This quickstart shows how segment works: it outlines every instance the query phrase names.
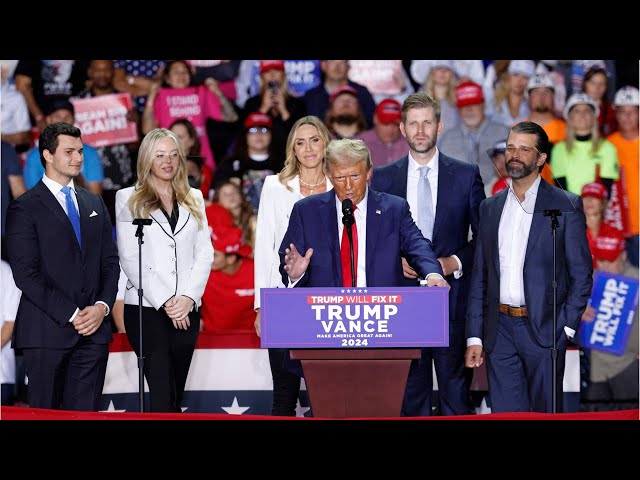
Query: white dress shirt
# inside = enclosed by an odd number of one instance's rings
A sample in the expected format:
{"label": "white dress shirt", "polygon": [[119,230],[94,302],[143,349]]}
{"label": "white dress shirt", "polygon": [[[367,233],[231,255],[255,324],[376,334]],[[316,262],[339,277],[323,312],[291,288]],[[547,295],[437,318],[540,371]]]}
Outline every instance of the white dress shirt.
{"label": "white dress shirt", "polygon": [[[61,191],[64,186],[51,179],[44,173],[42,180],[45,185],[51,192],[63,209],[66,214],[68,215],[66,203],[66,195]],[[77,195],[72,178],[67,186],[69,186],[72,193],[71,198],[75,205],[77,211],[80,212],[80,211],[77,199]],[[96,301],[95,304],[100,304],[106,307],[105,317],[110,313],[110,308],[104,301]],[[80,311],[78,306],[68,322],[72,322]]]}
{"label": "white dress shirt", "polygon": [[7,81],[3,81],[0,92],[0,98],[2,98],[2,109],[0,109],[0,130],[5,134],[14,134],[31,130],[31,125],[27,103],[23,95],[15,89],[15,85],[10,85]]}
{"label": "white dress shirt", "polygon": [[[417,191],[420,175],[420,169],[421,165],[409,153],[408,158],[407,191],[407,201],[409,204],[412,217],[415,223],[418,224],[418,191]],[[434,157],[428,163],[429,169],[427,175],[427,179],[431,188],[432,202],[434,213],[434,218],[437,211],[438,183],[439,163],[439,151],[436,146]],[[453,255],[458,265],[458,269],[454,273],[454,278],[459,279],[463,274],[461,262],[457,255]]]}
{"label": "white dress shirt", "polygon": [[531,186],[525,193],[524,202],[520,203],[513,191],[509,189],[499,224],[498,235],[500,278],[500,303],[515,306],[526,306],[524,291],[523,273],[526,250],[539,186],[542,177],[538,176]]}

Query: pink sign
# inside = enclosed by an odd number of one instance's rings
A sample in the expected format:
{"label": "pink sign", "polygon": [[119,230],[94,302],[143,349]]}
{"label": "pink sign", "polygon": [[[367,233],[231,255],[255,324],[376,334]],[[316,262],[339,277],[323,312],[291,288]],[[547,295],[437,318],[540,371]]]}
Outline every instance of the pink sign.
{"label": "pink sign", "polygon": [[127,114],[132,108],[132,100],[129,93],[119,93],[88,98],[76,99],[71,99],[75,110],[75,125],[82,131],[82,141],[94,147],[100,147],[135,142],[139,139],[136,123],[127,119]]}
{"label": "pink sign", "polygon": [[402,92],[405,87],[405,81],[403,72],[402,60],[349,60],[349,79],[354,82],[359,83],[367,87],[372,94],[396,95]]}

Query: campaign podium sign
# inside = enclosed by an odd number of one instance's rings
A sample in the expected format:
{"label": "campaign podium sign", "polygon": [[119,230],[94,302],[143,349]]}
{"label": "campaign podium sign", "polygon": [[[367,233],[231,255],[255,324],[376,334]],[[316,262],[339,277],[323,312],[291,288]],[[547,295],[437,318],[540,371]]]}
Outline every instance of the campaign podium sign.
{"label": "campaign podium sign", "polygon": [[638,296],[639,280],[635,278],[598,271],[594,275],[594,285],[588,305],[595,309],[595,318],[591,321],[581,321],[579,330],[580,345],[585,348],[594,349],[620,356],[624,353],[633,324],[638,304]]}
{"label": "campaign podium sign", "polygon": [[448,346],[449,339],[448,304],[448,287],[376,287],[358,288],[334,287],[330,288],[273,288],[261,289],[261,346],[271,348],[394,348],[437,347]]}
{"label": "campaign podium sign", "polygon": [[421,347],[447,347],[449,342],[448,307],[448,287],[376,287],[358,288],[334,287],[330,288],[299,288],[261,289],[261,346],[269,348],[289,348],[291,359],[301,361],[312,411],[315,417],[339,418],[396,417],[400,415],[405,387],[411,360],[421,358]]}

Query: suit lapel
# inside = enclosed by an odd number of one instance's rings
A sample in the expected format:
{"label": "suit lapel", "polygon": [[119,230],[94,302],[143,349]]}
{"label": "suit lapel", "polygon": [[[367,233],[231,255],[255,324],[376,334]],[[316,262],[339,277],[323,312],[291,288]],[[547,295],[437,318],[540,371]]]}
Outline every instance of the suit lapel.
{"label": "suit lapel", "polygon": [[548,184],[541,180],[539,187],[529,234],[525,256],[525,264],[540,237],[541,232],[545,229],[545,218],[543,214],[544,210],[549,207],[547,201],[549,196],[547,188]]}
{"label": "suit lapel", "polygon": [[408,163],[408,156],[404,156],[400,161],[395,164],[395,168],[396,167],[392,182],[392,190],[388,192],[406,199],[407,195],[407,185]]}
{"label": "suit lapel", "polygon": [[[366,225],[366,271],[368,276],[373,262],[375,249],[383,215],[383,210],[380,204],[380,199],[378,193],[369,189],[368,192]],[[405,192],[406,190],[406,183],[405,185]]]}
{"label": "suit lapel", "polygon": [[178,221],[175,230],[175,235],[177,235],[184,227],[189,220],[190,220],[191,212],[182,206],[180,203],[178,208],[179,214]]}
{"label": "suit lapel", "polygon": [[[335,193],[332,191],[321,194],[323,203],[320,208],[319,214],[322,228],[322,232],[327,232],[330,255],[334,263],[334,270],[339,277],[341,274],[341,267],[340,248],[338,238],[338,232],[337,213],[335,203]],[[336,284],[341,286],[341,277]]]}
{"label": "suit lapel", "polygon": [[80,250],[72,224],[64,210],[58,201],[45,184],[41,180],[34,188],[36,191],[40,200],[48,209],[62,226],[63,230],[67,231],[68,241],[73,243]]}
{"label": "suit lapel", "polygon": [[494,197],[496,202],[493,202],[493,211],[490,212],[488,230],[490,232],[495,232],[495,235],[492,241],[491,255],[497,273],[499,274],[500,269],[499,260],[499,227],[501,216],[503,211],[507,196],[509,193],[510,189],[505,189]]}
{"label": "suit lapel", "polygon": [[163,212],[159,209],[156,209],[149,212],[149,216],[154,222],[158,224],[160,228],[164,231],[165,234],[172,238],[173,238],[173,233],[170,226],[168,221]]}
{"label": "suit lapel", "polygon": [[84,261],[89,244],[89,239],[90,217],[92,210],[90,205],[90,201],[88,197],[88,192],[81,188],[76,188],[80,219],[82,244],[84,248],[82,248],[82,259]]}
{"label": "suit lapel", "polygon": [[449,193],[455,194],[452,189],[453,179],[451,168],[446,156],[441,153],[439,157],[438,180],[438,189],[437,200],[432,238],[432,242],[436,244],[435,239],[440,227],[446,219],[449,210],[447,207],[449,197]]}

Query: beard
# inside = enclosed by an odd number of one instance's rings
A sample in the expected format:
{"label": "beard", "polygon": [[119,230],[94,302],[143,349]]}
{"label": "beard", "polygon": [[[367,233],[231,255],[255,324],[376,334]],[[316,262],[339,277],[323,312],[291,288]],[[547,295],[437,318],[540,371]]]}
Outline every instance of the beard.
{"label": "beard", "polygon": [[532,172],[538,168],[535,162],[532,162],[528,167],[525,163],[518,160],[511,160],[506,163],[506,169],[510,177],[514,179],[520,179],[529,176]]}
{"label": "beard", "polygon": [[534,108],[533,107],[533,111],[537,113],[548,113],[552,112],[552,109],[545,105],[541,105]]}
{"label": "beard", "polygon": [[433,138],[428,137],[424,146],[420,146],[416,144],[416,142],[407,138],[407,142],[412,150],[418,153],[425,153],[434,148],[436,144],[437,140],[437,135]]}
{"label": "beard", "polygon": [[342,115],[337,115],[333,118],[333,122],[334,122],[340,125],[351,125],[357,122],[358,118],[356,115],[348,114],[340,114]]}

